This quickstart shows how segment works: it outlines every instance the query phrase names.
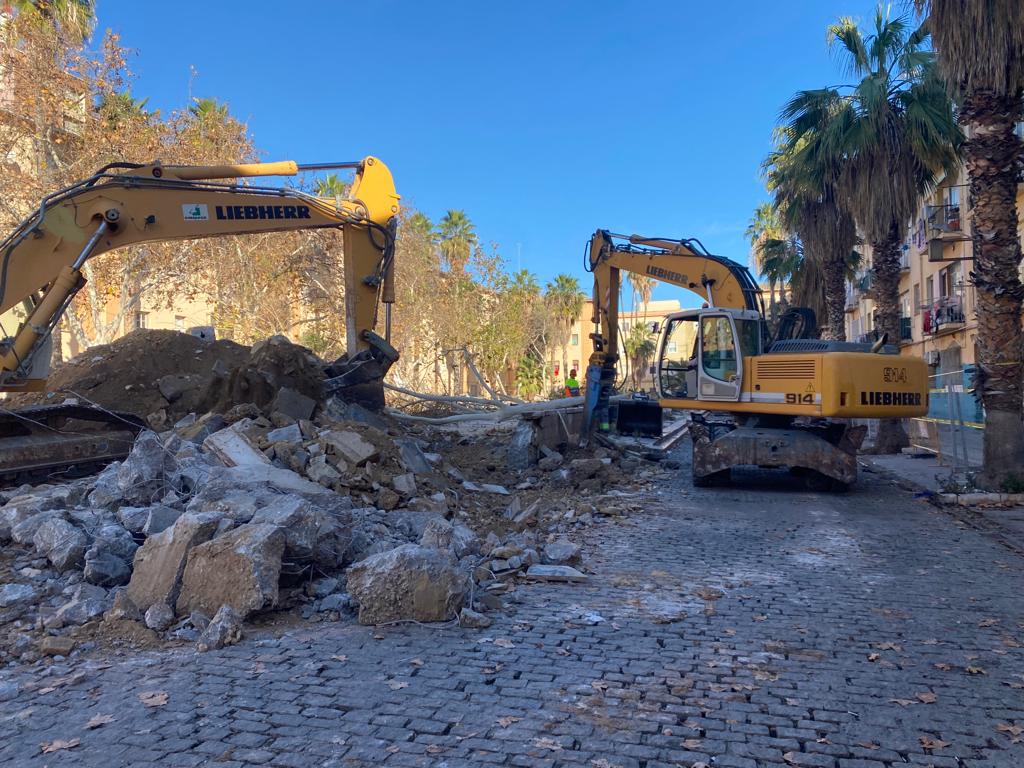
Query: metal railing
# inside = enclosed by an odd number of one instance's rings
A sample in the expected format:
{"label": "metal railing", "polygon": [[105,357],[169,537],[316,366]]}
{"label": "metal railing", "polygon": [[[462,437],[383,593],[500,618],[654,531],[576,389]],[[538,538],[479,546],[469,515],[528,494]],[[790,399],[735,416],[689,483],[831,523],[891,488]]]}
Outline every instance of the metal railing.
{"label": "metal railing", "polygon": [[951,328],[958,328],[966,323],[966,317],[962,292],[942,297],[936,300],[931,304],[922,305],[922,330],[925,335],[935,335]]}
{"label": "metal railing", "polygon": [[926,213],[929,229],[940,234],[949,233],[963,233],[963,226],[960,203],[934,206],[926,206]]}

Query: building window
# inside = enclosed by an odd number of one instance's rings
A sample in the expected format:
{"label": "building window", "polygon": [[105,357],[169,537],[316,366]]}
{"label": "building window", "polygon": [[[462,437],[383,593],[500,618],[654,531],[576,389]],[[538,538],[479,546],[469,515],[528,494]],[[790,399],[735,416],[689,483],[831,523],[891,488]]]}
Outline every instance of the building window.
{"label": "building window", "polygon": [[176,315],[174,319],[174,326],[175,330],[181,331],[185,331],[185,316],[181,315]]}
{"label": "building window", "polygon": [[673,341],[668,341],[666,348],[667,353],[672,354],[677,354],[677,342]]}
{"label": "building window", "polygon": [[579,360],[573,360],[572,363],[572,369],[579,370]]}
{"label": "building window", "polygon": [[149,328],[149,313],[147,312],[139,311],[135,313],[133,320],[133,330],[141,329]]}
{"label": "building window", "polygon": [[913,284],[913,313],[915,316],[919,314],[921,307],[920,284]]}
{"label": "building window", "polygon": [[570,344],[573,346],[578,346],[579,344],[579,334],[572,334]]}
{"label": "building window", "polygon": [[926,304],[930,307],[933,305],[935,296],[934,291],[934,276],[929,276],[926,281]]}

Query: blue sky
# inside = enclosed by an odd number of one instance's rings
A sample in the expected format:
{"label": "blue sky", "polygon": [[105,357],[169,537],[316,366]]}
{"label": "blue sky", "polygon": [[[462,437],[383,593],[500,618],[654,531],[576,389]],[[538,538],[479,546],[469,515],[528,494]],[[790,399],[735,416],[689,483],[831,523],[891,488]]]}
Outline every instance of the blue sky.
{"label": "blue sky", "polygon": [[[247,122],[266,158],[307,162],[349,160],[374,153],[390,165],[403,199],[436,220],[449,208],[464,208],[484,242],[494,242],[512,269],[520,264],[547,280],[560,271],[576,274],[590,290],[581,265],[584,243],[595,229],[669,237],[699,237],[710,250],[746,262],[749,248],[742,234],[754,206],[765,197],[759,171],[780,106],[797,89],[837,83],[839,75],[825,44],[825,26],[841,14],[869,17],[873,3],[826,0],[756,0],[611,2],[606,0],[437,3],[389,0],[313,3],[228,0],[153,2],[98,0],[99,30],[112,27],[134,51],[135,94],[166,110],[187,104],[193,66],[192,95],[227,100],[234,115]],[[660,287],[654,298],[675,298],[674,289]]]}

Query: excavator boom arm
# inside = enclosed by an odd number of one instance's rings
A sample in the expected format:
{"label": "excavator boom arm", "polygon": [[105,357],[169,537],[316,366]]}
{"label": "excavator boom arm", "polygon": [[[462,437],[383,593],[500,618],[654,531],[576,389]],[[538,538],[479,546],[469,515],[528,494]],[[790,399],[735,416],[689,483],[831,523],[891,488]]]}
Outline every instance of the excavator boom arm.
{"label": "excavator boom arm", "polygon": [[641,275],[684,288],[700,295],[713,306],[755,310],[763,314],[759,288],[747,268],[724,257],[708,253],[697,240],[674,240],[618,235],[599,229],[590,240],[588,257],[590,269],[594,275],[593,322],[600,330],[595,340],[607,356],[617,356],[618,296],[623,271]]}
{"label": "excavator boom arm", "polygon": [[[378,301],[394,301],[393,248],[399,201],[388,166],[369,156],[360,162],[303,166],[290,162],[192,167],[154,164],[143,166],[110,166],[85,180],[52,195],[0,245],[0,313],[28,300],[33,309],[0,357],[0,391],[23,390],[32,370],[33,357],[83,282],[81,268],[87,259],[111,250],[140,243],[319,228],[339,228],[344,231],[347,341],[350,356],[370,346]],[[317,170],[328,167],[355,167],[356,177],[345,198],[323,199],[295,190],[214,182],[219,179],[275,175],[293,175],[304,170]]]}

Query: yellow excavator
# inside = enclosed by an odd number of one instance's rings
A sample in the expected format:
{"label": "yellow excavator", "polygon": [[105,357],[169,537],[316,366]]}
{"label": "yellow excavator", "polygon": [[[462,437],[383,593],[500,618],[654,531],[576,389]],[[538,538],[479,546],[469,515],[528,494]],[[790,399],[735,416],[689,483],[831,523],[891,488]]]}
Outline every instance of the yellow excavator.
{"label": "yellow excavator", "polygon": [[[399,354],[390,344],[391,308],[394,298],[394,248],[400,199],[388,167],[376,157],[366,157],[362,161],[300,165],[291,161],[208,166],[114,163],[42,200],[38,208],[0,243],[0,315],[22,304],[26,319],[10,333],[0,325],[0,392],[38,391],[44,388],[51,358],[51,333],[85,281],[82,270],[86,261],[107,251],[139,243],[318,228],[343,230],[347,355],[327,368],[326,392],[372,405],[383,405],[383,376]],[[14,476],[76,464],[105,461],[125,455],[136,432],[145,425],[137,416],[70,404],[0,412],[0,476]],[[327,200],[294,189],[256,186],[238,180],[249,177],[286,176],[331,169],[353,169],[356,175],[345,196]],[[380,303],[385,306],[385,335],[375,333]],[[68,422],[100,424],[102,429],[63,429]]]}
{"label": "yellow excavator", "polygon": [[691,411],[694,486],[703,486],[727,482],[733,467],[785,467],[804,476],[813,489],[843,490],[857,478],[856,454],[866,434],[866,426],[850,426],[849,419],[909,418],[928,413],[927,367],[921,358],[901,356],[882,339],[872,345],[817,339],[813,311],[795,308],[784,315],[774,336],[770,334],[758,285],[746,267],[726,258],[709,253],[697,239],[671,239],[618,235],[599,229],[589,241],[586,260],[594,278],[594,352],[588,364],[584,434],[610,429],[609,414],[618,361],[618,300],[622,270],[694,291],[704,299],[703,308],[671,313],[660,328],[654,372],[660,407]]}

